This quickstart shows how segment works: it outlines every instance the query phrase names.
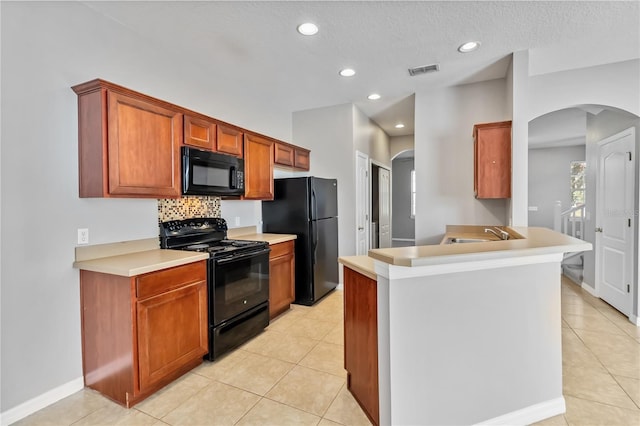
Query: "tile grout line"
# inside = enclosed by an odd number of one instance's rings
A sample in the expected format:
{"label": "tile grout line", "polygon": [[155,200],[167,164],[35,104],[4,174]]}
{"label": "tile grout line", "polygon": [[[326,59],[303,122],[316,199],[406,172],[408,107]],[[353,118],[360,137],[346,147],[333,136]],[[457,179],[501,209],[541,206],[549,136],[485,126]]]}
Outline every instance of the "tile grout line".
{"label": "tile grout line", "polygon": [[[640,407],[633,399],[616,378],[615,376],[603,362],[600,358],[576,331],[574,327],[568,324],[572,332],[583,344],[597,360],[607,373],[613,380],[629,399],[640,411]],[[624,410],[635,411],[631,409],[610,404],[602,401],[597,401],[592,399],[570,394],[566,394],[572,397],[583,400],[597,403]],[[608,321],[616,326],[619,330],[623,331],[626,337],[627,333],[621,329],[594,305],[589,303],[588,299],[584,299],[586,303],[593,307]],[[620,335],[604,332],[599,332],[603,334],[619,336]],[[583,331],[592,331],[587,329]],[[563,390],[563,394],[565,394],[564,389]]]}

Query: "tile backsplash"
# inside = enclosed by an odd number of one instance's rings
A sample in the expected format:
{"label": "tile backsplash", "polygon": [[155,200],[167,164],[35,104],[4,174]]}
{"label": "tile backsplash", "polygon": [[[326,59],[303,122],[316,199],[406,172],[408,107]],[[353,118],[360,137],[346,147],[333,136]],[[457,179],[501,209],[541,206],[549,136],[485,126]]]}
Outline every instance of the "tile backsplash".
{"label": "tile backsplash", "polygon": [[220,217],[221,213],[220,202],[220,197],[212,196],[183,196],[182,198],[176,199],[158,199],[158,218],[159,222],[197,217]]}

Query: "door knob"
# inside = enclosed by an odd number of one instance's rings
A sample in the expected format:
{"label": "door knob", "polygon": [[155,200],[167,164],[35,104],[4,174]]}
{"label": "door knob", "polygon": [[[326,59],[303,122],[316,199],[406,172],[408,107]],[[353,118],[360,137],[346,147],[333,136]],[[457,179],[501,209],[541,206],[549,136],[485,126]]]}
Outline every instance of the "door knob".
{"label": "door knob", "polygon": [[599,233],[603,232],[603,229],[601,227],[597,227],[596,229],[595,227],[595,232],[601,232]]}
{"label": "door knob", "polygon": [[364,227],[358,227],[359,232],[360,231],[364,230]]}

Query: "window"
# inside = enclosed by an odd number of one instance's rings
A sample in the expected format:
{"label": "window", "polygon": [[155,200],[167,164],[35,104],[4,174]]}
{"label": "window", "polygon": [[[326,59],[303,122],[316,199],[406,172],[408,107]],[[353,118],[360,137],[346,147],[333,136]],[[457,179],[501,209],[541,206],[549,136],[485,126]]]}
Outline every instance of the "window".
{"label": "window", "polygon": [[586,161],[571,161],[571,196],[572,208],[585,203],[585,175]]}
{"label": "window", "polygon": [[416,183],[415,170],[411,170],[411,199],[410,216],[412,219],[415,218],[416,208]]}

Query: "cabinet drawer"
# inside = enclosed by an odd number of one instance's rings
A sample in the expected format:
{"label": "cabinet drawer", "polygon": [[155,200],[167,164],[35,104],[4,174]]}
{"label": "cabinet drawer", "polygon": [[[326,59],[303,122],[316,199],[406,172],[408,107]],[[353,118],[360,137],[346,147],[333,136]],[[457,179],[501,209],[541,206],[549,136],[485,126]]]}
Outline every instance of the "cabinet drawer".
{"label": "cabinet drawer", "polygon": [[206,281],[206,261],[203,260],[198,262],[154,272],[139,276],[136,280],[136,293],[138,299],[143,299],[166,292],[170,290],[178,288],[188,284],[200,281]]}
{"label": "cabinet drawer", "polygon": [[276,258],[283,255],[292,254],[294,250],[294,241],[293,240],[275,244],[270,246],[271,250],[270,255],[270,259]]}

